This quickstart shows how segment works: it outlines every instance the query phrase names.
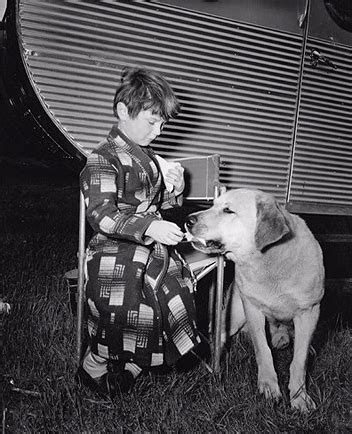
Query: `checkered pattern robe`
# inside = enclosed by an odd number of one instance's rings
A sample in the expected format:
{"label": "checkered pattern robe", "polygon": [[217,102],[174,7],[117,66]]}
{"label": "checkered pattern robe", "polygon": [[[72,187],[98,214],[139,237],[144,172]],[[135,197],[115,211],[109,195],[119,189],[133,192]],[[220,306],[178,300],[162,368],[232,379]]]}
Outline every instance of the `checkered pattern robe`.
{"label": "checkered pattern robe", "polygon": [[152,221],[162,219],[158,210],[181,206],[182,196],[177,197],[165,189],[158,164],[151,149],[138,146],[129,140],[114,126],[107,138],[88,158],[80,179],[87,208],[87,218],[95,233],[88,247],[86,297],[89,308],[88,327],[92,352],[111,360],[132,361],[143,367],[173,363],[200,342],[196,326],[194,295],[195,282],[187,265],[174,248],[157,243],[144,234]]}

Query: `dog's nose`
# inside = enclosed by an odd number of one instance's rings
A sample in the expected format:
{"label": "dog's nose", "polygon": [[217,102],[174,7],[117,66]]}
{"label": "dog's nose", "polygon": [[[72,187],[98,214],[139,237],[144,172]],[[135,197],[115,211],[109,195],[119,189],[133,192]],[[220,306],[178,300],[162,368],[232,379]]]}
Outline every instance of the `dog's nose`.
{"label": "dog's nose", "polygon": [[191,229],[194,225],[196,223],[197,219],[195,216],[191,215],[187,217],[186,221],[185,225],[186,223],[187,228]]}

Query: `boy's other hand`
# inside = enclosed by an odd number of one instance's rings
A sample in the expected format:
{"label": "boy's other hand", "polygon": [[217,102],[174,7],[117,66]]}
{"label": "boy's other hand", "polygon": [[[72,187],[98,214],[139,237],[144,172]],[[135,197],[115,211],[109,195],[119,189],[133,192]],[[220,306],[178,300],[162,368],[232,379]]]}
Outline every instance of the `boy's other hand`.
{"label": "boy's other hand", "polygon": [[177,162],[170,164],[168,169],[166,173],[165,174],[165,182],[166,182],[173,185],[175,189],[175,194],[181,194],[183,191],[185,186],[184,179],[184,168]]}

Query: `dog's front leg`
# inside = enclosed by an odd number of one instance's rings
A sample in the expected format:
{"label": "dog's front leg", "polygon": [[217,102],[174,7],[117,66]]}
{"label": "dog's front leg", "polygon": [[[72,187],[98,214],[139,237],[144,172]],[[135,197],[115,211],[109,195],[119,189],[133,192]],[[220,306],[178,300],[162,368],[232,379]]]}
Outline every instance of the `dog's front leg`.
{"label": "dog's front leg", "polygon": [[249,331],[253,342],[258,368],[258,386],[260,393],[263,393],[267,399],[271,398],[278,399],[282,396],[280,390],[278,383],[277,375],[275,371],[271,351],[267,342],[265,330],[265,315],[247,299],[243,297],[243,303]]}
{"label": "dog's front leg", "polygon": [[291,406],[298,409],[303,412],[314,410],[316,407],[315,403],[306,391],[306,366],[309,347],[313,333],[316,327],[319,316],[320,308],[319,304],[318,304],[305,311],[300,315],[294,318],[295,335],[294,344],[294,353],[292,362],[290,368],[290,378],[289,385]]}

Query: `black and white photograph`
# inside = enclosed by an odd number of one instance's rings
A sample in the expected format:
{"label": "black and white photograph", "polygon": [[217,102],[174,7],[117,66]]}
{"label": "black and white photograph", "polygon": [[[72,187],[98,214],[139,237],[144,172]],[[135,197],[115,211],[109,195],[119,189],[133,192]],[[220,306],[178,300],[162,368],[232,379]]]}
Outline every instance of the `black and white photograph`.
{"label": "black and white photograph", "polygon": [[0,0],[0,434],[35,433],[320,433],[352,433],[352,0]]}

